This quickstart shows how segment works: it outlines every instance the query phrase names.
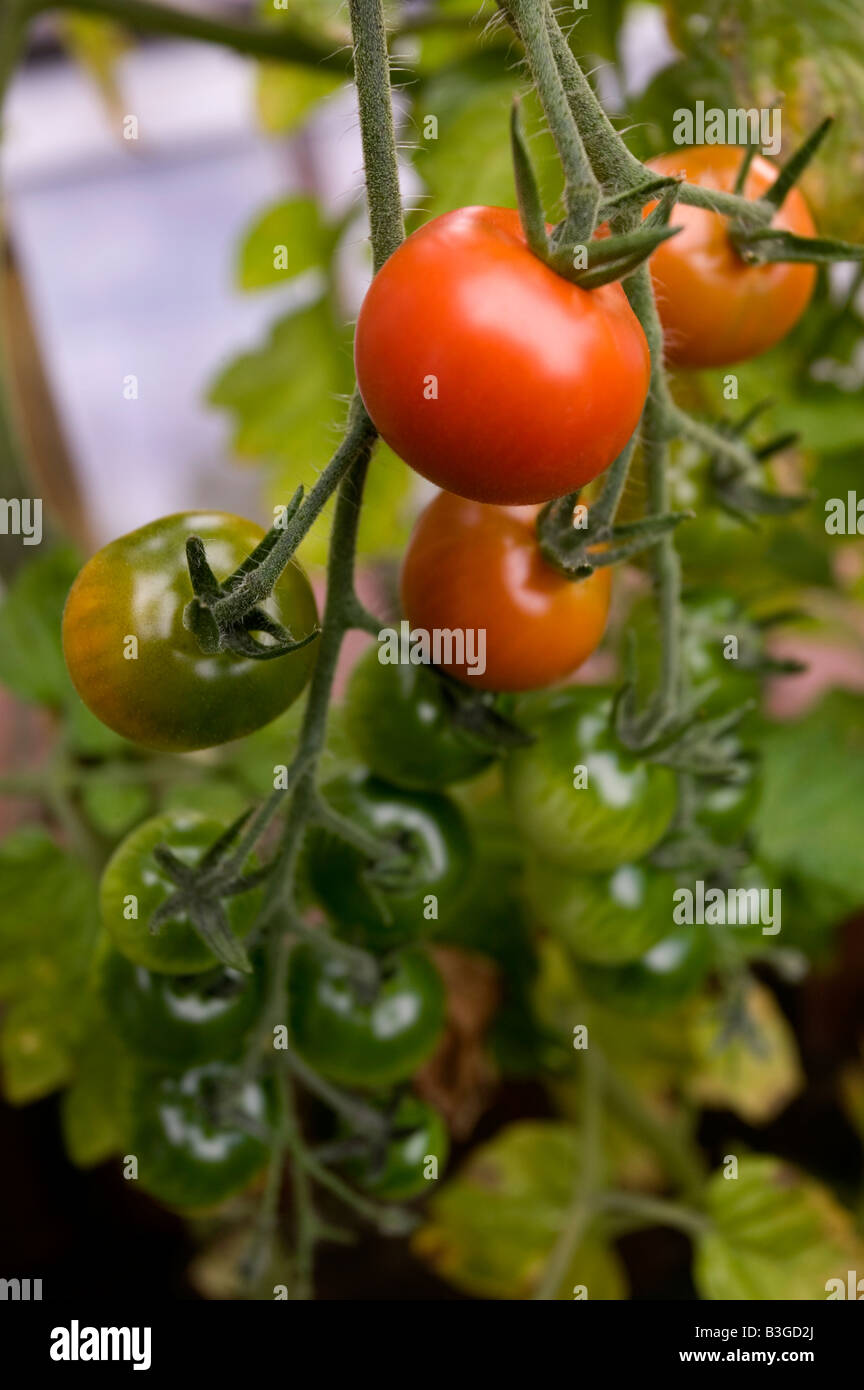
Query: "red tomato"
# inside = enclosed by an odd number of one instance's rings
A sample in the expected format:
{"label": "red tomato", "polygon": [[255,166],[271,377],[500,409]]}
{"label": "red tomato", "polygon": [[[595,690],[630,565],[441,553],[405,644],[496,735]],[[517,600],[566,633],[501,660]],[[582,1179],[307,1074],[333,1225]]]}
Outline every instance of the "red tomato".
{"label": "red tomato", "polygon": [[[689,367],[723,366],[748,359],[767,350],[783,338],[802,315],[810,299],[817,278],[815,266],[798,263],[770,263],[749,266],[739,257],[728,235],[728,219],[719,214],[678,203],[671,223],[684,229],[654,252],[650,264],[665,341],[665,357],[671,364]],[[701,146],[655,158],[648,166],[660,174],[684,174],[689,182],[708,188],[731,192],[745,152],[735,146]],[[793,187],[770,225],[808,237],[815,233],[815,225],[803,196]],[[759,198],[777,177],[777,168],[757,154],[751,165],[743,191],[749,198]]]}
{"label": "red tomato", "polygon": [[639,421],[648,386],[650,361],[645,337],[619,283],[586,292],[557,275],[528,249],[515,210],[472,206],[442,215],[410,235],[373,280],[360,312],[355,340],[356,377],[366,408],[383,438],[412,468],[443,488],[473,500],[510,504],[542,502],[576,489],[599,475],[622,450]]}
{"label": "red tomato", "polygon": [[523,691],[547,686],[568,676],[593,652],[603,636],[609,608],[611,579],[609,568],[600,568],[586,579],[574,582],[564,577],[543,560],[534,532],[537,507],[502,507],[483,505],[442,491],[421,514],[407,548],[400,581],[403,609],[412,629],[485,631],[485,672],[471,675],[470,662],[441,662],[443,669],[477,688],[505,691]]}

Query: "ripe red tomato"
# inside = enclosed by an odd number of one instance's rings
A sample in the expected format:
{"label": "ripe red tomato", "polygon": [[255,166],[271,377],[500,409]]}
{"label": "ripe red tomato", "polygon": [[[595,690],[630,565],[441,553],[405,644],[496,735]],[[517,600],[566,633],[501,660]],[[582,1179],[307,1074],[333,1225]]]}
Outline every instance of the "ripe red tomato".
{"label": "ripe red tomato", "polygon": [[[748,266],[738,255],[728,235],[728,219],[719,214],[678,203],[671,222],[683,230],[654,251],[650,264],[665,341],[665,356],[671,364],[689,367],[721,366],[742,361],[766,351],[786,335],[805,311],[816,281],[816,268],[808,264],[779,262]],[[700,146],[657,157],[648,166],[660,174],[685,174],[688,182],[731,193],[745,150],[734,146]],[[803,196],[793,187],[770,225],[808,237],[815,233],[815,225]],[[743,190],[749,198],[759,198],[777,177],[778,169],[758,154],[753,160]]]}
{"label": "ripe red tomato", "polygon": [[469,660],[439,663],[451,674],[478,688],[506,691],[524,691],[547,686],[568,676],[592,653],[602,638],[610,605],[611,573],[603,567],[584,580],[569,581],[544,561],[535,536],[536,507],[501,507],[485,505],[443,492],[421,513],[407,548],[401,576],[402,606],[412,629],[485,632],[485,671],[472,675]]}
{"label": "ripe red tomato", "polygon": [[356,377],[365,406],[384,439],[412,468],[445,489],[473,500],[510,504],[543,502],[578,488],[600,474],[620,453],[638,423],[648,388],[650,359],[645,337],[619,283],[586,292],[559,276],[528,250],[517,213],[509,208],[468,207],[439,216],[408,237],[375,277],[360,311],[355,340]]}

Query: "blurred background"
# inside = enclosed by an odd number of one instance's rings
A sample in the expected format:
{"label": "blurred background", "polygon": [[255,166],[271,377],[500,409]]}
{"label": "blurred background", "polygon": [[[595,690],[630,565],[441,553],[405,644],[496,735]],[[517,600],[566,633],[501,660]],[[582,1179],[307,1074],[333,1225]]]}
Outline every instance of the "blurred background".
{"label": "blurred background", "polygon": [[[111,1294],[119,1268],[129,1298],[230,1297],[242,1203],[228,1229],[182,1221],[130,1189],[117,1172],[107,1080],[69,1102],[83,1075],[77,1046],[61,1046],[57,997],[76,988],[50,933],[72,928],[88,891],[78,874],[150,810],[182,799],[235,811],[259,791],[293,715],[256,740],[156,769],[89,721],[68,688],[56,642],[60,608],[80,555],[159,515],[196,506],[234,511],[263,521],[324,466],[337,440],[351,381],[351,326],[369,276],[360,151],[342,6],[322,0],[272,5],[185,0],[185,8],[230,21],[288,25],[309,36],[317,61],[261,63],[215,45],[144,35],[94,17],[47,16],[36,21],[5,98],[2,145],[4,340],[14,439],[0,453],[2,494],[43,496],[50,533],[32,552],[0,536],[6,597],[0,619],[0,827],[14,845],[35,828],[71,853],[61,868],[49,856],[41,883],[14,877],[15,848],[0,867],[0,925],[15,941],[0,941],[0,995],[27,1016],[2,1035],[5,1101],[0,1110],[0,1274],[42,1277],[48,1290],[84,1278],[96,1297]],[[864,894],[860,872],[864,806],[864,555],[860,536],[827,536],[824,503],[859,488],[864,430],[864,298],[859,267],[823,272],[812,308],[789,341],[740,371],[740,412],[770,398],[763,434],[798,433],[773,470],[778,491],[809,490],[810,508],[752,530],[719,515],[704,487],[704,460],[682,447],[674,457],[676,501],[700,511],[682,542],[687,583],[719,589],[770,622],[768,651],[807,668],[765,683],[754,733],[767,766],[756,830],[760,851],[784,876],[791,900],[787,969],[766,975],[785,1042],[763,1072],[702,1089],[699,1141],[717,1161],[734,1140],[804,1165],[860,1216],[864,1086]],[[723,106],[784,101],[784,153],[829,110],[838,126],[804,187],[826,234],[864,238],[864,42],[855,5],[748,4],[743,0],[657,5],[610,0],[582,19],[572,40],[634,151],[644,157],[670,147],[673,110],[701,99]],[[487,2],[393,4],[404,196],[414,222],[472,201],[515,205],[506,122],[513,93],[525,89],[513,45]],[[460,1085],[451,1085],[457,1159],[515,1123],[562,1113],[534,1052],[515,1043],[519,1010],[504,1018],[512,1046],[467,1028]],[[349,1299],[483,1297],[469,1278],[444,1278],[401,1242],[359,1233],[354,1247],[323,1247],[318,1296]],[[364,586],[391,612],[398,557],[427,488],[383,447],[373,469],[360,537]],[[659,1228],[623,1236],[618,1248],[634,1298],[695,1298],[686,1237]],[[611,639],[585,679],[614,671],[621,634],[647,583],[640,566],[620,581]],[[548,211],[561,194],[551,143],[530,97],[525,113]],[[722,411],[719,373],[677,380],[679,399],[706,415]],[[327,517],[301,552],[319,586]],[[638,514],[645,490],[637,467],[624,502]],[[502,951],[495,964],[505,975],[521,957]],[[437,139],[423,140],[423,117],[437,118]],[[496,948],[480,938],[469,946],[495,959]],[[285,265],[274,266],[274,245],[287,247]]]}

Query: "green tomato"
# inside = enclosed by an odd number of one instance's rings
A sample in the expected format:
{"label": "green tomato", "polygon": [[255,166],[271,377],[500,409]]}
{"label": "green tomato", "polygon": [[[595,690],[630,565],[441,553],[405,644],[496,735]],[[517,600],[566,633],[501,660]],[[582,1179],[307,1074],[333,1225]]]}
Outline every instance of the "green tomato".
{"label": "green tomato", "polygon": [[596,874],[640,859],[656,845],[670,825],[676,806],[676,781],[671,769],[635,757],[619,744],[609,726],[611,695],[608,690],[572,686],[520,708],[519,720],[535,737],[535,742],[510,754],[505,765],[505,782],[517,824],[526,841],[541,855],[561,866]]}
{"label": "green tomato", "polygon": [[[164,922],[156,934],[148,928],[153,914],[177,888],[153,857],[154,848],[163,844],[183,863],[193,867],[226,829],[225,824],[193,812],[170,811],[143,822],[118,846],[103,872],[100,895],[102,922],[116,949],[133,963],[155,972],[175,975],[200,973],[218,965],[217,959],[182,911]],[[225,904],[229,924],[235,936],[241,939],[251,930],[260,909],[262,894],[260,889],[230,897]]]}
{"label": "green tomato", "polygon": [[409,1079],[435,1049],[445,1023],[445,996],[441,978],[428,956],[414,949],[399,954],[385,967],[377,996],[370,1003],[359,997],[347,963],[339,957],[323,955],[312,946],[299,946],[292,952],[289,976],[289,1026],[296,1049],[307,1062],[329,1080],[345,1086],[372,1089],[385,1088]]}
{"label": "green tomato", "polygon": [[[193,592],[186,559],[186,540],[196,534],[204,542],[207,559],[217,579],[226,579],[258,545],[265,534],[255,523],[224,513],[190,512],[162,518],[110,543],[90,559],[72,585],[63,618],[63,650],[72,681],[87,706],[107,727],[147,748],[177,752],[211,747],[246,735],[279,716],[301,694],[314,666],[317,642],[277,659],[261,660],[226,653],[206,655],[182,619]],[[261,606],[299,641],[317,627],[317,607],[308,579],[293,559],[281,574],[270,597]]]}
{"label": "green tomato", "polygon": [[383,1163],[376,1166],[367,1159],[350,1160],[345,1169],[365,1191],[378,1199],[405,1201],[426,1193],[432,1188],[432,1180],[425,1176],[427,1159],[436,1158],[438,1176],[443,1173],[449,1153],[449,1136],[442,1115],[429,1104],[411,1094],[401,1100],[393,1117],[393,1136],[387,1148]]}
{"label": "green tomato", "polygon": [[335,810],[380,839],[393,839],[408,855],[405,877],[378,879],[364,855],[337,835],[317,827],[307,837],[306,872],[311,891],[334,919],[340,933],[374,949],[385,950],[433,932],[458,902],[465,888],[472,864],[471,840],[465,819],[456,804],[440,792],[408,792],[362,774],[337,779],[324,788],[324,795]]}
{"label": "green tomato", "polygon": [[639,960],[619,966],[581,965],[580,972],[590,997],[603,1006],[627,1014],[649,1016],[671,1010],[696,993],[704,983],[712,962],[709,929],[703,926],[695,925],[676,929],[652,947]]}
{"label": "green tomato", "polygon": [[217,1059],[238,1057],[247,1033],[258,1014],[263,994],[262,968],[250,975],[222,966],[202,975],[176,976],[153,973],[112,949],[106,951],[99,970],[99,990],[115,1032],[132,1052],[154,1063],[191,1065]]}
{"label": "green tomato", "polygon": [[415,789],[438,789],[472,778],[489,765],[493,758],[488,746],[453,722],[445,688],[441,679],[424,666],[380,663],[377,646],[372,648],[359,660],[349,683],[345,713],[346,730],[361,760],[377,776],[397,786]]}
{"label": "green tomato", "polygon": [[535,923],[563,941],[578,960],[610,965],[636,960],[670,933],[676,877],[645,865],[624,864],[605,874],[581,876],[536,858],[529,866],[526,885],[529,908]]}
{"label": "green tomato", "polygon": [[[269,1151],[262,1133],[269,1125],[271,1114],[268,1093],[260,1081],[243,1077],[239,1070],[215,1062],[176,1074],[141,1073],[133,1097],[133,1124],[128,1151],[138,1159],[138,1179],[143,1189],[169,1207],[184,1209],[211,1207],[245,1188],[267,1164]],[[219,1119],[219,1109],[226,1095],[230,1098],[231,1120]]]}
{"label": "green tomato", "polygon": [[697,822],[707,830],[714,841],[719,844],[732,844],[741,840],[751,826],[761,795],[761,778],[755,765],[750,762],[746,776],[740,782],[728,783],[701,783],[698,788],[695,815]]}

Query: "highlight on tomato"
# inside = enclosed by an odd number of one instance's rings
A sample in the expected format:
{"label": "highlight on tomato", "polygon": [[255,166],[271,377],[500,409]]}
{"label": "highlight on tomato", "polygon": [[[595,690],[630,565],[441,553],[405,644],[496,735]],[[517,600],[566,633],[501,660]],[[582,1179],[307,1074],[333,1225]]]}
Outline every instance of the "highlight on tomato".
{"label": "highlight on tomato", "polygon": [[619,282],[587,291],[562,278],[528,249],[517,211],[491,207],[468,207],[440,215],[409,236],[378,272],[360,309],[355,340],[355,364],[359,389],[371,418],[388,445],[415,470],[439,486],[470,500],[503,504],[539,503],[571,492],[600,475],[621,451],[638,423],[649,387],[650,355],[644,334]]}
{"label": "highlight on tomato", "polygon": [[[68,595],[63,621],[63,649],[70,676],[85,705],[109,728],[146,748],[176,752],[207,748],[241,737],[272,721],[292,704],[307,683],[315,662],[316,643],[269,661],[224,652],[206,656],[182,618],[193,593],[184,546],[193,534],[202,538],[211,569],[219,580],[234,572],[265,536],[256,523],[222,512],[186,512],[158,519],[106,545],[85,564]],[[292,558],[277,581],[272,596],[260,605],[299,642],[315,630],[318,617],[314,595],[303,570]]]}
{"label": "highlight on tomato", "polygon": [[[729,236],[729,219],[721,214],[678,202],[670,222],[682,230],[657,248],[649,263],[664,333],[664,357],[674,365],[699,368],[735,364],[763,353],[785,337],[806,310],[816,282],[816,266],[800,262],[745,263]],[[745,152],[740,146],[694,146],[650,160],[649,167],[661,175],[682,174],[690,184],[732,193]],[[804,236],[815,236],[815,224],[803,195],[793,186],[773,218],[770,226]],[[774,182],[779,170],[761,155],[753,157],[742,191],[748,198],[759,199]]]}
{"label": "highlight on tomato", "polygon": [[475,636],[475,652],[483,642],[483,662],[457,659],[440,663],[445,671],[477,688],[502,691],[530,691],[558,682],[576,670],[593,653],[604,633],[609,607],[612,578],[608,567],[600,567],[584,580],[570,580],[545,561],[535,536],[536,507],[501,507],[471,501],[443,491],[427,506],[416,523],[404,557],[401,578],[401,605],[412,628],[430,632],[456,629]]}

